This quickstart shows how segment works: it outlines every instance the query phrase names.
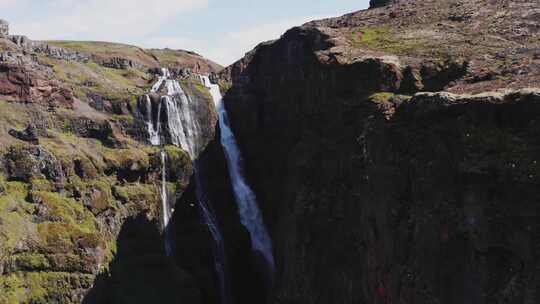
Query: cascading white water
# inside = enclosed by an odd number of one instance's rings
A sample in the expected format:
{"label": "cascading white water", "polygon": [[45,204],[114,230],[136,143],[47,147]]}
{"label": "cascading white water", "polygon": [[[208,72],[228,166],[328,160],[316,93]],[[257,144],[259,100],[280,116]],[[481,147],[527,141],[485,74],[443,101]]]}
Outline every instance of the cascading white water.
{"label": "cascading white water", "polygon": [[[166,177],[167,175],[166,158],[166,154],[163,150],[160,152],[162,168],[161,166],[162,174],[161,189],[162,209],[162,213],[163,220],[164,230],[166,233],[168,224],[171,218],[171,210],[168,203],[168,198],[167,181]],[[166,235],[165,249],[168,256],[172,256],[172,247]]]}
{"label": "cascading white water", "polygon": [[[162,144],[161,138],[164,134],[161,122],[161,114],[163,106],[167,116],[167,125],[171,143],[180,147],[187,152],[195,163],[195,173],[197,188],[197,196],[203,220],[210,232],[214,242],[214,260],[220,288],[221,300],[223,304],[230,304],[230,289],[227,277],[224,241],[214,214],[207,204],[202,187],[195,160],[197,156],[198,140],[201,136],[201,128],[196,116],[197,105],[185,93],[177,80],[172,79],[168,69],[162,69],[161,74],[151,90],[152,93],[158,93],[164,84],[167,90],[167,95],[161,97],[157,111],[157,120],[154,124],[152,117],[152,106],[150,96],[146,95],[147,123],[150,142],[154,145]],[[171,215],[171,210],[169,206],[166,184],[166,154],[163,150],[161,154],[162,168],[162,188],[161,192],[163,215],[163,221],[165,229],[166,241],[165,247],[168,255],[172,255],[172,245],[167,236],[167,230]]]}
{"label": "cascading white water", "polygon": [[[168,235],[167,230],[171,217],[171,210],[168,199],[167,180],[166,154],[163,149],[160,153],[162,177],[161,184],[162,222],[165,235],[165,246],[166,254],[170,256],[172,255],[172,246]],[[156,146],[161,145],[161,139],[160,135],[161,127],[161,101],[157,107],[157,118],[154,124],[153,118],[152,103],[149,95],[145,95],[146,109],[146,117],[145,117],[148,130],[149,139],[152,145]],[[151,90],[152,93],[157,92],[170,75],[168,69],[162,69],[157,81],[153,86]]]}
{"label": "cascading white water", "polygon": [[161,124],[160,120],[161,112],[161,102],[158,106],[157,113],[157,120],[155,124],[153,123],[152,112],[151,110],[152,108],[151,100],[149,95],[145,95],[147,112],[146,122],[148,130],[149,135],[149,139],[152,145],[156,145],[154,146],[160,145],[161,140],[160,137],[160,130]]}
{"label": "cascading white water", "polygon": [[173,144],[181,147],[188,152],[191,158],[195,160],[198,139],[200,138],[201,130],[198,120],[194,118],[195,114],[196,106],[190,98],[185,94],[178,81],[172,79],[168,79],[165,84],[167,89],[168,96],[163,97],[164,102],[167,106],[169,132]]}
{"label": "cascading white water", "polygon": [[151,93],[155,93],[158,92],[162,85],[164,81],[165,81],[170,77],[170,73],[168,69],[166,68],[161,68],[161,73],[158,77],[158,78],[157,82],[153,85],[151,89]]}
{"label": "cascading white water", "polygon": [[215,268],[218,278],[220,289],[222,304],[230,304],[230,291],[229,282],[227,278],[225,260],[225,250],[223,238],[214,214],[207,204],[196,163],[197,143],[201,135],[201,128],[195,114],[196,106],[190,98],[185,94],[178,81],[171,79],[166,79],[165,84],[168,96],[162,96],[162,102],[166,105],[169,131],[171,140],[174,145],[182,147],[190,155],[191,159],[195,161],[195,173],[197,188],[197,196],[203,220],[209,230],[214,242],[214,247],[213,251],[214,255]]}
{"label": "cascading white water", "polygon": [[205,76],[200,76],[204,85],[209,88],[219,115],[219,121],[221,133],[221,143],[224,149],[228,165],[229,173],[232,182],[233,190],[238,207],[241,221],[248,231],[251,237],[252,246],[253,250],[260,252],[265,258],[272,276],[275,270],[275,264],[272,252],[272,245],[271,240],[264,223],[262,215],[257,204],[256,198],[254,193],[247,183],[242,173],[242,158],[234,135],[231,128],[219,86],[211,83],[209,77]]}
{"label": "cascading white water", "polygon": [[162,137],[166,135],[163,129],[162,116],[166,114],[167,118],[166,126],[168,129],[171,143],[187,151],[192,159],[196,159],[198,144],[198,140],[201,136],[201,129],[199,121],[195,118],[198,105],[191,100],[185,93],[177,80],[171,79],[169,69],[162,69],[161,74],[151,90],[152,93],[158,93],[164,85],[166,89],[166,95],[161,97],[157,106],[157,120],[153,119],[152,103],[149,95],[145,95],[146,109],[146,121],[149,137],[149,141],[154,145],[160,145],[162,141]]}

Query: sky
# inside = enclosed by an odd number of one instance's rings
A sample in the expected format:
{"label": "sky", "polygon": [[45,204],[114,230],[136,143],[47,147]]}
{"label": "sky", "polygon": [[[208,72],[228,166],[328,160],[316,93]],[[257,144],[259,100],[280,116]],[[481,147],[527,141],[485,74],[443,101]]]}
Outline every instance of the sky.
{"label": "sky", "polygon": [[103,41],[127,43],[147,48],[161,48],[182,49],[194,51],[223,65],[228,65],[239,59],[259,43],[277,38],[288,29],[311,20],[341,15],[369,7],[369,0],[162,0],[158,1],[144,0],[0,0],[0,18],[10,21],[11,34],[23,34],[34,40],[70,40]]}

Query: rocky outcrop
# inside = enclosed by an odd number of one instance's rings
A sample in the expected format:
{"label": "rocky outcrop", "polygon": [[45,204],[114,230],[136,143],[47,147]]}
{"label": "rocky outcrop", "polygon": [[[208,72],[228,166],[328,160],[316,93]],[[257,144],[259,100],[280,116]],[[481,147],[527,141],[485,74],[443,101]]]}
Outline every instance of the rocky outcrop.
{"label": "rocky outcrop", "polygon": [[397,2],[397,0],[370,0],[370,8],[374,8],[383,7]]}
{"label": "rocky outcrop", "polygon": [[103,66],[117,69],[121,69],[125,70],[131,68],[137,69],[142,67],[142,65],[131,60],[125,58],[117,57],[113,57],[103,60],[101,63]]}
{"label": "rocky outcrop", "polygon": [[151,49],[147,51],[158,60],[161,66],[167,66],[171,71],[187,69],[199,74],[207,74],[216,73],[223,69],[220,65],[194,52],[183,50],[161,49],[163,50],[155,49]]}
{"label": "rocky outcrop", "polygon": [[10,135],[20,140],[28,142],[35,144],[39,144],[39,136],[38,131],[35,125],[34,124],[30,124],[22,131],[11,129],[9,132]]}
{"label": "rocky outcrop", "polygon": [[5,166],[5,170],[7,174],[7,178],[13,180],[19,180],[29,182],[33,179],[45,178],[53,181],[57,183],[61,183],[65,182],[65,173],[59,161],[48,151],[42,147],[36,146],[31,147],[11,147],[4,157]]}
{"label": "rocky outcrop", "polygon": [[38,42],[30,41],[27,39],[17,39],[15,42],[19,44],[22,48],[30,46],[32,51],[36,53],[44,54],[52,58],[63,60],[70,61],[86,62],[90,60],[90,55],[80,52],[74,51],[67,49],[58,47],[48,44],[44,42]]}
{"label": "rocky outcrop", "polygon": [[9,23],[7,21],[0,19],[0,37],[5,37],[9,35]]}
{"label": "rocky outcrop", "polygon": [[6,62],[0,62],[0,95],[3,100],[10,101],[28,103],[34,103],[44,105],[59,105],[65,107],[72,107],[74,97],[72,91],[65,87],[57,81],[48,79],[47,74],[39,70],[33,69],[34,65],[31,65]]}

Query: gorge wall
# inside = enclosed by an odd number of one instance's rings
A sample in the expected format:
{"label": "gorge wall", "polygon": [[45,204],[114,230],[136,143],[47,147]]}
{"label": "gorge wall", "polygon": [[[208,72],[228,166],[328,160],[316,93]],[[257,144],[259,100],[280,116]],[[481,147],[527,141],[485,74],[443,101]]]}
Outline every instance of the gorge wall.
{"label": "gorge wall", "polygon": [[[537,118],[540,110],[540,91],[526,87],[537,87],[538,73],[538,3],[531,1],[403,1],[394,5],[307,24],[289,31],[277,41],[262,44],[221,75],[232,84],[226,95],[226,105],[248,165],[246,170],[254,187],[273,239],[278,273],[271,303],[535,303],[539,301],[538,240],[540,229],[538,225],[540,124]],[[504,27],[511,24],[521,30],[505,32]],[[490,39],[504,39],[503,46]],[[500,5],[504,6],[505,18],[500,15]],[[477,43],[464,44],[469,39]]]}

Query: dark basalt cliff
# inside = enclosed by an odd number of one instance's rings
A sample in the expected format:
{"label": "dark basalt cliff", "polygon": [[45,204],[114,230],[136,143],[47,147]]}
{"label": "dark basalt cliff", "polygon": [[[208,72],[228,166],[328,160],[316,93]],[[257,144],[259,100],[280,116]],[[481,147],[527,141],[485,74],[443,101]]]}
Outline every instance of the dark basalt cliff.
{"label": "dark basalt cliff", "polygon": [[539,290],[540,227],[538,223],[540,192],[540,91],[529,87],[538,87],[539,5],[534,1],[401,1],[394,5],[307,24],[289,31],[279,40],[263,44],[223,73],[222,78],[230,81],[226,105],[247,163],[247,171],[272,235],[278,269],[271,303],[535,303],[540,301]]}
{"label": "dark basalt cliff", "polygon": [[370,8],[376,8],[386,6],[393,3],[398,2],[395,0],[370,0]]}

